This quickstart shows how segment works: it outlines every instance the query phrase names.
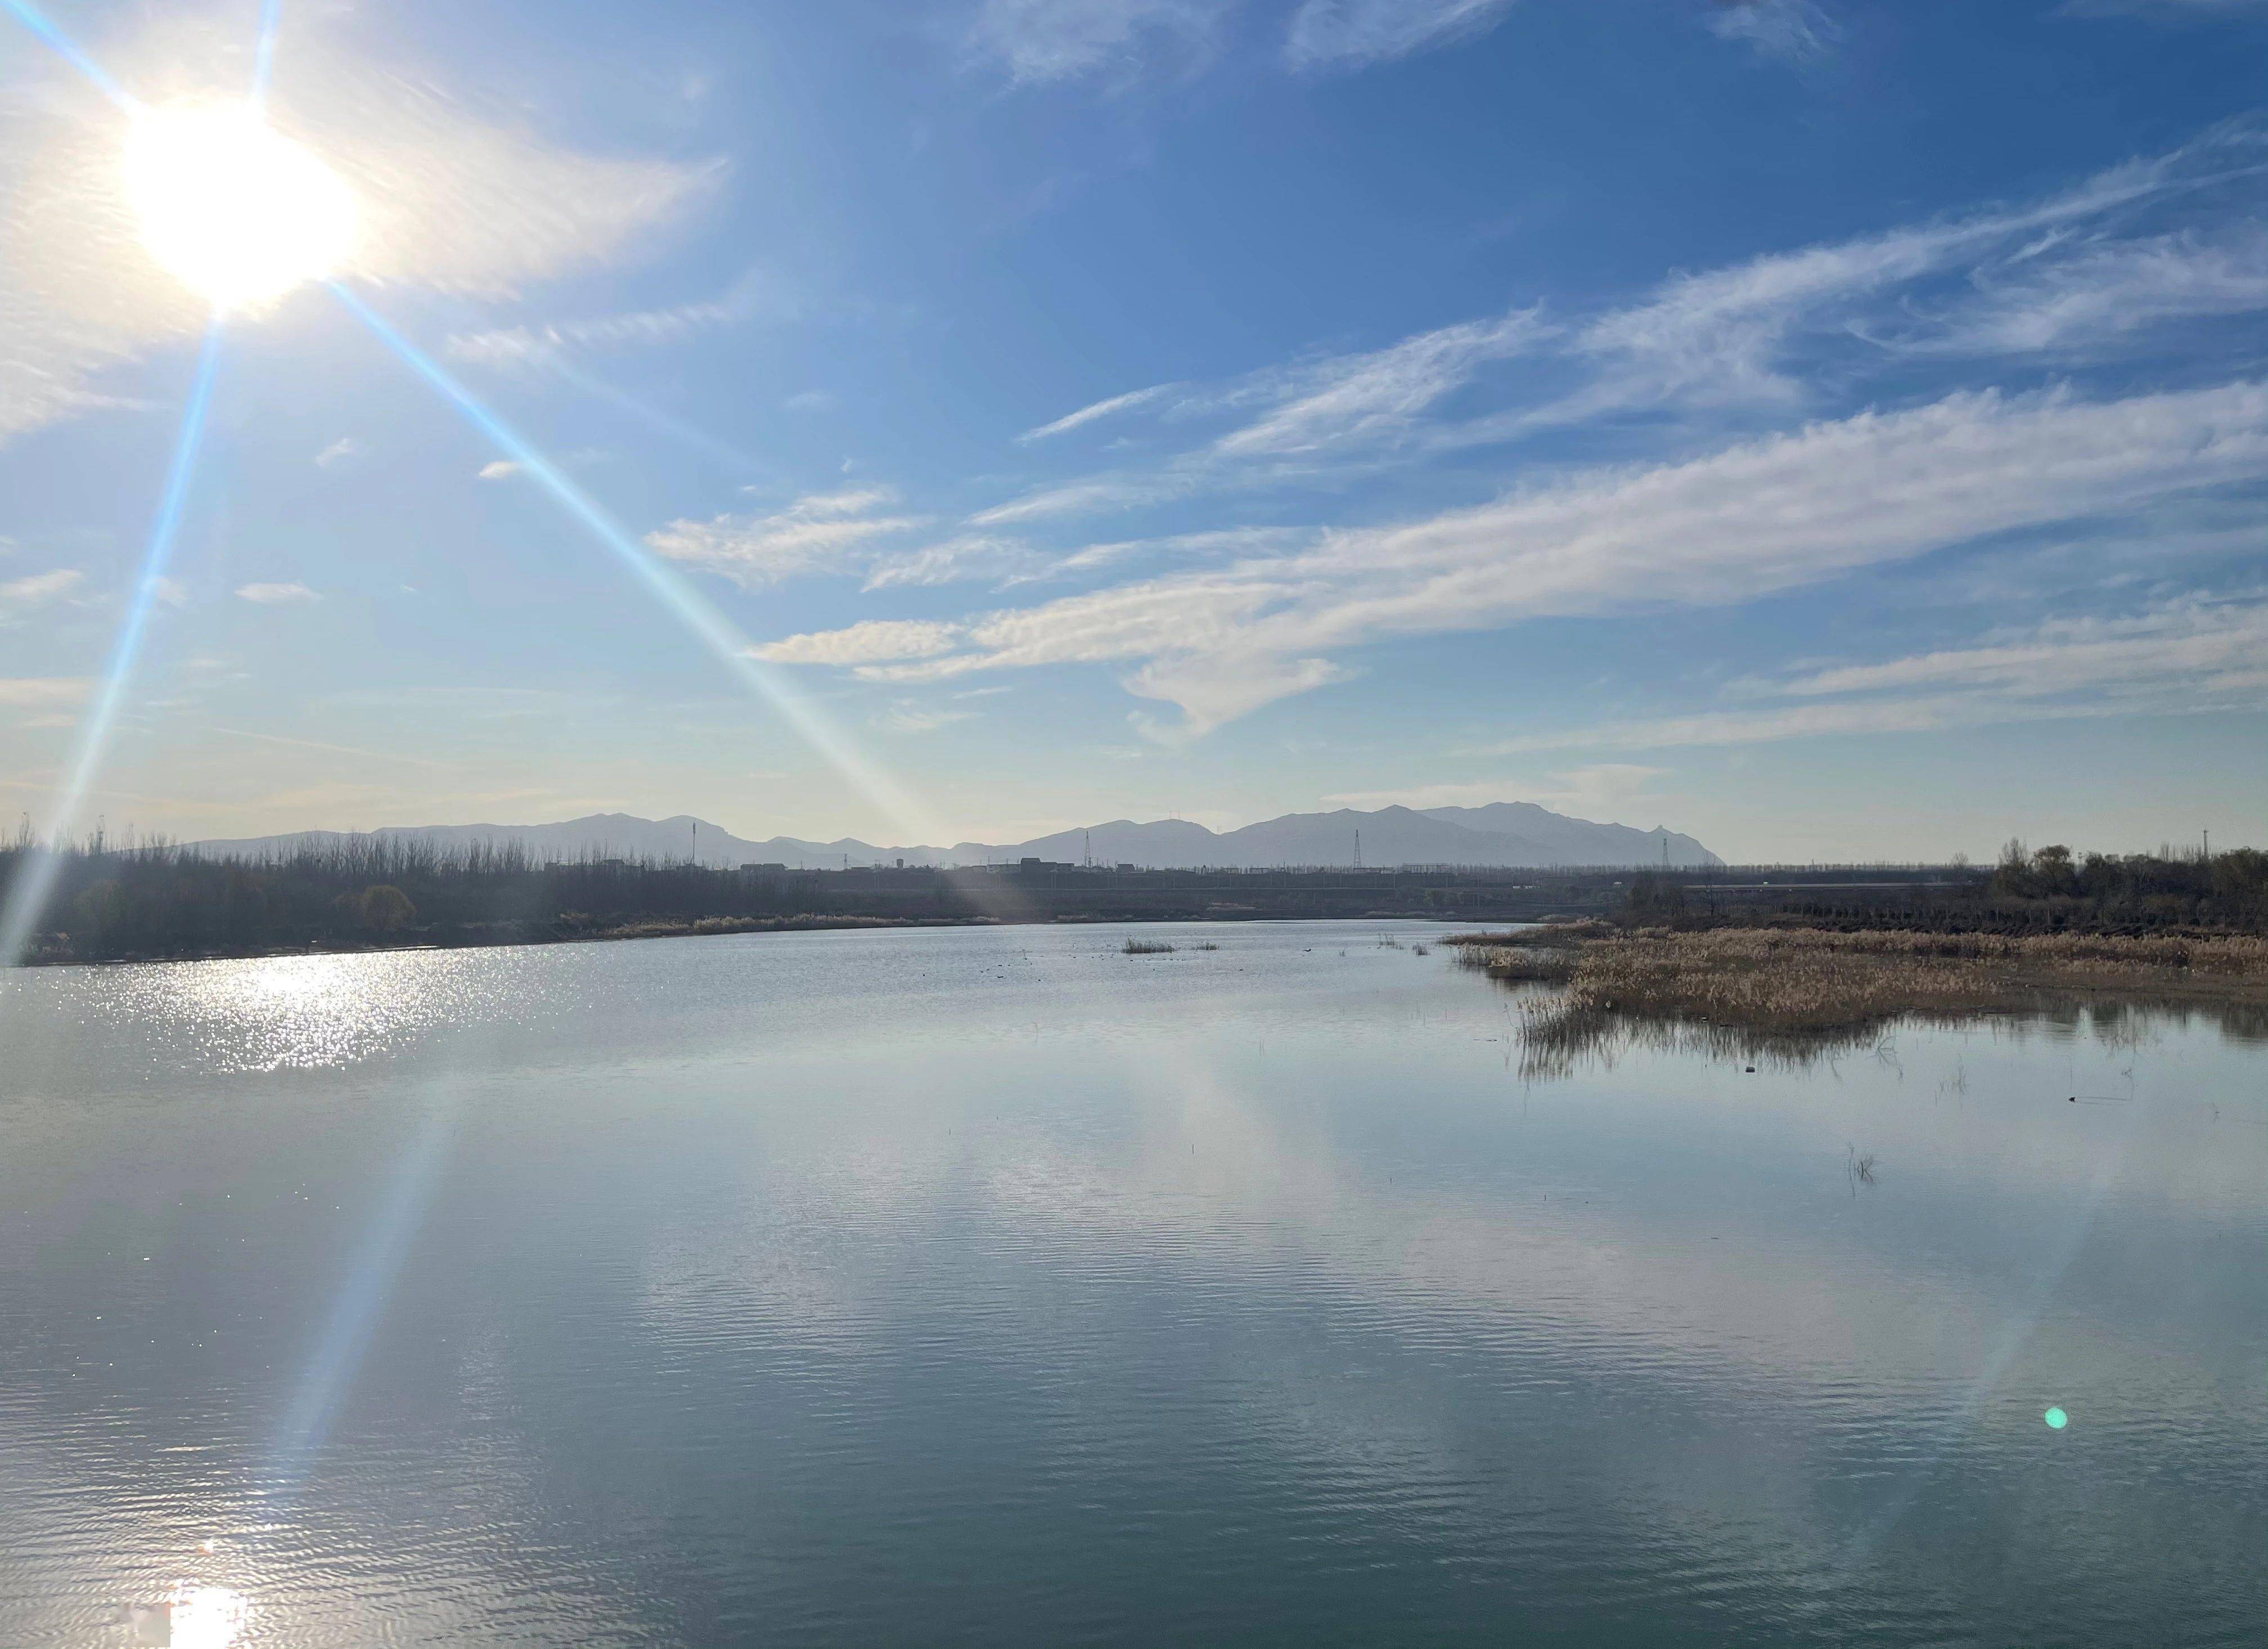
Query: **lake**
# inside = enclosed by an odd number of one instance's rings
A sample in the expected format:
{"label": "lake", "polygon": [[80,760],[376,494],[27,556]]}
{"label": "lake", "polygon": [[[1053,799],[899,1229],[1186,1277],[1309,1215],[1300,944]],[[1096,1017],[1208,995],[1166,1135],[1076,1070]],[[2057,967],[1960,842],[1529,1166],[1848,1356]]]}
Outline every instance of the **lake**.
{"label": "lake", "polygon": [[0,1645],[542,1645],[1565,1644],[2257,1644],[2268,1589],[2268,1049],[2182,1019],[1898,1029],[1874,1048],[1800,1066],[1633,1045],[1550,1080],[1523,1073],[1514,997],[1432,948],[1439,928],[1376,923],[1141,928],[1175,953],[1129,957],[1114,926],[858,931],[0,974]]}

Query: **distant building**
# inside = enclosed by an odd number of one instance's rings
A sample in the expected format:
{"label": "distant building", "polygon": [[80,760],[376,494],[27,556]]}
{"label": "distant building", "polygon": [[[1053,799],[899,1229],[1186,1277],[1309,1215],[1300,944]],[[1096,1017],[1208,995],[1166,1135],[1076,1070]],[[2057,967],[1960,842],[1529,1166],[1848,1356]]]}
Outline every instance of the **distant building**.
{"label": "distant building", "polygon": [[739,867],[743,872],[784,873],[788,868],[784,863],[771,862],[745,863]]}

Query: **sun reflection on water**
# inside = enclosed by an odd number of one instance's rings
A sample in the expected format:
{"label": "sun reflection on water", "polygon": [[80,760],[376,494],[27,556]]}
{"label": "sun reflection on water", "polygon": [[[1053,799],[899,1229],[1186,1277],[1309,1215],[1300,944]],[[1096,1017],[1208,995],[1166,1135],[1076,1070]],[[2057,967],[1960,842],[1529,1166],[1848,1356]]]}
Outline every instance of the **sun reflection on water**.
{"label": "sun reflection on water", "polygon": [[208,1068],[241,1071],[341,1067],[385,1053],[446,1025],[488,1023],[527,1015],[526,959],[492,953],[420,951],[275,957],[124,969],[114,975],[98,1011],[165,1023],[171,1050]]}
{"label": "sun reflection on water", "polygon": [[166,1645],[168,1649],[227,1649],[238,1641],[252,1616],[251,1602],[243,1594],[227,1586],[179,1583],[165,1601],[152,1609],[134,1610],[134,1640],[137,1645]]}

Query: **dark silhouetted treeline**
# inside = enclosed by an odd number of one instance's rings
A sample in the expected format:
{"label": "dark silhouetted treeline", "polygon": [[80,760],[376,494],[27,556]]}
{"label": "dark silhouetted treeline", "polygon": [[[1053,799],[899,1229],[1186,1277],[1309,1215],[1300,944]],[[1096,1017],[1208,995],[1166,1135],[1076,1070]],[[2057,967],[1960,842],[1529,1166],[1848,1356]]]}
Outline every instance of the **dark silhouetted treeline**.
{"label": "dark silhouetted treeline", "polygon": [[970,922],[1409,917],[1501,922],[1576,915],[1681,928],[1780,923],[1828,927],[2009,932],[2218,931],[2268,931],[2268,855],[2247,849],[2213,856],[2074,856],[2058,846],[2029,852],[2013,844],[1999,866],[1729,866],[1695,870],[1567,869],[1135,872],[1039,863],[946,872],[916,867],[808,871],[752,865],[735,870],[602,858],[540,863],[517,844],[442,848],[413,840],[359,838],[263,860],[220,858],[161,843],[117,850],[99,840],[54,850],[24,836],[0,846],[0,887],[11,887],[34,855],[55,854],[53,886],[23,961],[150,960],[425,946],[454,946],[816,927]]}
{"label": "dark silhouetted treeline", "polygon": [[[694,865],[596,858],[538,864],[519,847],[481,845],[448,850],[414,842],[370,839],[262,860],[213,859],[167,844],[114,850],[91,845],[63,848],[50,893],[24,961],[51,962],[171,959],[313,950],[541,942],[571,939],[824,924],[812,874],[761,877]],[[10,887],[32,854],[56,851],[21,837],[0,850],[0,887]],[[933,900],[903,913],[903,920],[950,919],[961,914]]]}
{"label": "dark silhouetted treeline", "polygon": [[1896,887],[1795,881],[1781,886],[1745,880],[1751,872],[1642,872],[1631,879],[1617,917],[1626,923],[1698,928],[1770,921],[1844,928],[1907,929],[2029,933],[2079,932],[2138,933],[2175,930],[2268,932],[2268,853],[2247,848],[2217,854],[2078,855],[2059,843],[2033,850],[2011,841],[1991,872],[1949,866],[1943,879]]}

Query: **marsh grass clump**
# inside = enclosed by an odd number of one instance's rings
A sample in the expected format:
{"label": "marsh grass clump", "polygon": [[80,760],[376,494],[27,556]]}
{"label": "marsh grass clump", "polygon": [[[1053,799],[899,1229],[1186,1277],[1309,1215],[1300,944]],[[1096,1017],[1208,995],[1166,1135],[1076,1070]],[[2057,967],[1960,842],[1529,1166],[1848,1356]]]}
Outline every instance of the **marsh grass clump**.
{"label": "marsh grass clump", "polygon": [[1577,921],[1550,921],[1532,926],[1500,931],[1477,931],[1443,935],[1439,943],[1460,950],[1519,948],[1562,948],[1581,940],[1607,938],[1621,931],[1608,923],[1587,919]]}
{"label": "marsh grass clump", "polygon": [[2249,935],[2010,935],[1771,928],[1683,930],[1598,927],[1570,937],[1567,930],[1527,930],[1460,947],[1460,961],[1508,984],[1558,986],[1522,1003],[1523,1061],[1533,1075],[1552,1075],[1626,1045],[1672,1047],[1718,1056],[1804,1064],[1864,1049],[1904,1018],[1950,1024],[1984,1015],[2070,1017],[2082,1003],[2097,1017],[2138,1008],[2207,1006],[2238,1025],[2268,1016],[2268,939]]}
{"label": "marsh grass clump", "polygon": [[1959,1015],[2027,1007],[2046,993],[2104,991],[2243,996],[2268,992],[2268,939],[2252,936],[2001,935],[1727,928],[1697,931],[1647,929],[1583,935],[1565,949],[1538,947],[1531,932],[1517,935],[1525,944],[1467,948],[1464,960],[1496,977],[1514,981],[1565,981],[1570,1009],[1660,1015],[1769,1033],[1804,1034],[1866,1028],[1908,1014]]}
{"label": "marsh grass clump", "polygon": [[1572,949],[1531,947],[1470,947],[1462,948],[1457,956],[1459,965],[1486,973],[1490,977],[1506,983],[1568,983],[1574,975],[1578,955]]}
{"label": "marsh grass clump", "polygon": [[1122,953],[1129,955],[1152,955],[1174,953],[1176,947],[1168,943],[1140,940],[1130,937],[1122,946]]}
{"label": "marsh grass clump", "polygon": [[2054,992],[2244,993],[2268,990],[2268,940],[2255,936],[1996,935],[1886,931],[1837,932],[1811,929],[1722,929],[1685,932],[1651,929],[1581,946],[1570,997],[1584,1006],[1665,1013],[1764,1031],[1796,1034],[1868,1027],[1911,1013],[1954,1016],[2021,1009]]}
{"label": "marsh grass clump", "polygon": [[1194,947],[1197,951],[1204,952],[1218,952],[1221,947],[1216,943],[1209,940],[1199,944]]}
{"label": "marsh grass clump", "polygon": [[1442,942],[1454,948],[1459,965],[1478,970],[1500,982],[1565,984],[1572,979],[1582,944],[1610,936],[1616,931],[1602,923],[1589,922],[1575,924],[1551,924],[1499,932],[1472,932],[1446,936]]}

